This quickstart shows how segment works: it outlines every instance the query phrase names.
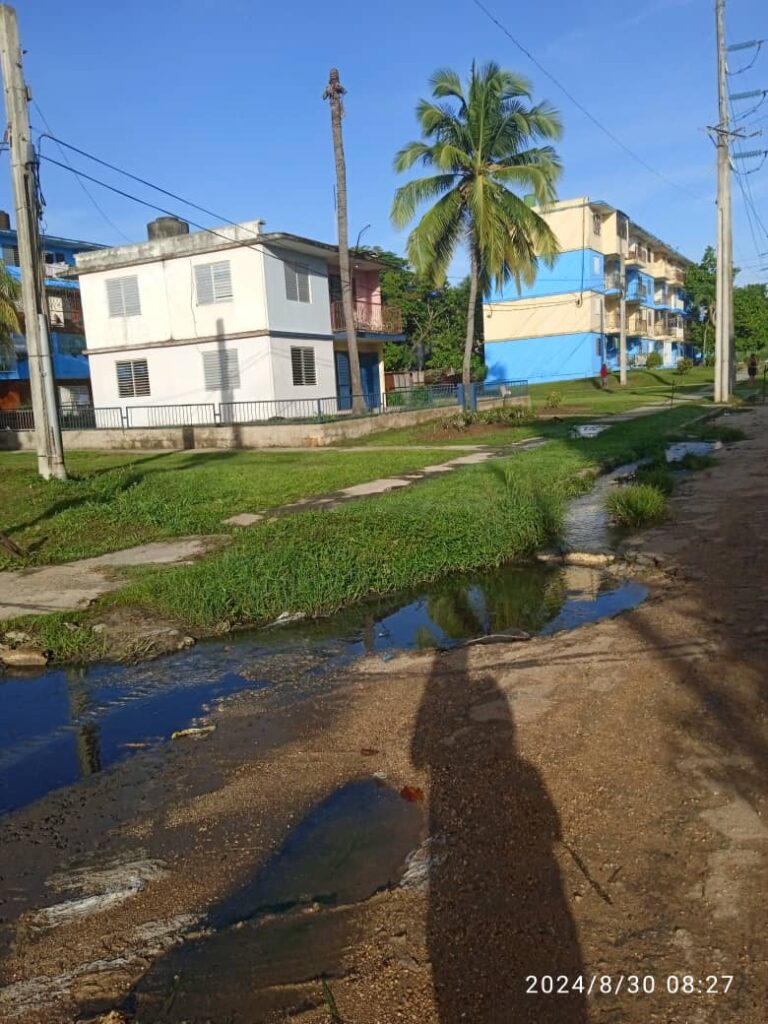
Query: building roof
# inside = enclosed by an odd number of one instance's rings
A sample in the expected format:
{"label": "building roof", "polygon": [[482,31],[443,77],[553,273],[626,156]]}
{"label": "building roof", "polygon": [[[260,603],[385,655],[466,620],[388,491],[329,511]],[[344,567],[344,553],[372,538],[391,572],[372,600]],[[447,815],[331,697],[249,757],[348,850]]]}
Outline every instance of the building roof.
{"label": "building roof", "polygon": [[[101,243],[97,243],[66,238],[49,234],[45,234],[41,236],[41,241],[45,244],[73,250],[79,248],[86,250],[104,249],[108,247]],[[0,229],[0,239],[6,238],[10,236],[15,241],[17,237],[17,233],[15,228]]]}
{"label": "building roof", "polygon": [[[263,221],[255,220],[216,228],[149,240],[129,245],[76,254],[76,265],[67,276],[73,277],[181,257],[244,247],[259,249],[263,247],[284,249],[309,256],[313,256],[338,261],[338,246],[285,232],[261,232]],[[387,269],[387,264],[375,259],[353,255],[354,265],[371,269]]]}

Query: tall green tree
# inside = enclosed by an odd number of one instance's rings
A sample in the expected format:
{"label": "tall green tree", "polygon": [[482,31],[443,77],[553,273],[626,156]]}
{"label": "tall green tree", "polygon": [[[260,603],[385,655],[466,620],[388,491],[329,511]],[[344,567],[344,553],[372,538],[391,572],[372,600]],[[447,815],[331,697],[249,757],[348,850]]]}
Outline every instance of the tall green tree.
{"label": "tall green tree", "polygon": [[734,288],[734,331],[736,352],[741,356],[749,356],[750,353],[762,351],[768,348],[768,286],[760,282]]}
{"label": "tall green tree", "polygon": [[716,255],[713,247],[707,245],[700,263],[691,265],[686,269],[684,287],[690,298],[694,316],[691,326],[691,339],[694,344],[701,347],[703,358],[707,360],[710,335],[716,323]]}
{"label": "tall green tree", "polygon": [[20,325],[18,313],[20,290],[18,283],[8,272],[4,263],[0,262],[0,362],[7,363],[13,359],[14,353],[12,334],[20,332]]}
{"label": "tall green tree", "polygon": [[452,69],[437,70],[430,80],[432,99],[419,101],[416,111],[423,140],[409,142],[395,156],[395,170],[403,173],[419,162],[436,173],[403,184],[396,192],[391,215],[396,226],[407,226],[423,203],[433,202],[409,235],[407,254],[416,271],[437,287],[442,287],[453,256],[462,244],[468,249],[470,272],[462,374],[465,392],[468,396],[478,297],[511,281],[533,283],[540,260],[551,267],[558,252],[557,239],[543,218],[524,202],[523,194],[533,194],[540,205],[553,201],[562,164],[550,142],[561,137],[561,123],[558,113],[546,103],[531,104],[531,87],[525,79],[490,62],[479,68],[473,63],[466,86]]}

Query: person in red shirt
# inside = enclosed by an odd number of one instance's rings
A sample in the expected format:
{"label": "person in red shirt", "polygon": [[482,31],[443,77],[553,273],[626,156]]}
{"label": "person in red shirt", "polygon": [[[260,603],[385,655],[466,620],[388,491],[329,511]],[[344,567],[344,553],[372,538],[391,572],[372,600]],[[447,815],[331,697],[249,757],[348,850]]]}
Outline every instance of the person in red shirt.
{"label": "person in red shirt", "polygon": [[608,369],[607,365],[603,360],[600,370],[600,375],[601,387],[603,388],[607,387]]}

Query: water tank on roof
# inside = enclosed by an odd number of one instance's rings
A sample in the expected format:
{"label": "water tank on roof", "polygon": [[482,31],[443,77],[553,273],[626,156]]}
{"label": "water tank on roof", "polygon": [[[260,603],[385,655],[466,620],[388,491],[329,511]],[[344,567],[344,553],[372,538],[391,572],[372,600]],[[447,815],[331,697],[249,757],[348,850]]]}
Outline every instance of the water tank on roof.
{"label": "water tank on roof", "polygon": [[190,230],[188,223],[178,218],[171,216],[162,216],[147,224],[147,232],[149,240],[161,239],[184,235],[188,235]]}

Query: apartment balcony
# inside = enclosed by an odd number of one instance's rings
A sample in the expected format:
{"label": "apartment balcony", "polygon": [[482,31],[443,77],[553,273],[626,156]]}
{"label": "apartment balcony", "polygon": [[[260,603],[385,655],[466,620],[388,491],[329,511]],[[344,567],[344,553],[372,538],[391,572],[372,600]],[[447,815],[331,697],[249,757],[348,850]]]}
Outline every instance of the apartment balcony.
{"label": "apartment balcony", "polygon": [[616,333],[620,332],[621,326],[620,316],[617,314],[607,314],[605,318],[604,327],[606,332],[611,333]]}
{"label": "apartment balcony", "polygon": [[[363,301],[357,301],[353,303],[355,327],[357,331],[368,333],[377,333],[387,335],[398,335],[402,333],[402,320],[401,311],[385,305]],[[346,326],[342,300],[331,301],[331,324],[333,332],[337,333],[346,331]]]}
{"label": "apartment balcony", "polygon": [[604,287],[606,291],[617,291],[621,289],[621,276],[618,271],[613,271],[605,274],[604,283]]}
{"label": "apartment balcony", "polygon": [[667,273],[667,279],[674,282],[675,284],[682,285],[685,280],[685,275],[683,271],[677,268],[668,268]]}
{"label": "apartment balcony", "polygon": [[653,332],[654,336],[658,338],[665,338],[670,336],[671,330],[668,326],[663,323],[658,323],[654,325]]}
{"label": "apartment balcony", "polygon": [[646,247],[634,244],[629,246],[626,258],[626,263],[643,264],[649,263],[650,253]]}
{"label": "apartment balcony", "polygon": [[650,329],[650,325],[647,319],[639,317],[630,317],[627,322],[627,335],[648,335]]}
{"label": "apartment balcony", "polygon": [[635,283],[633,284],[628,284],[626,299],[627,302],[644,302],[648,300],[649,292],[647,287],[639,283]]}

